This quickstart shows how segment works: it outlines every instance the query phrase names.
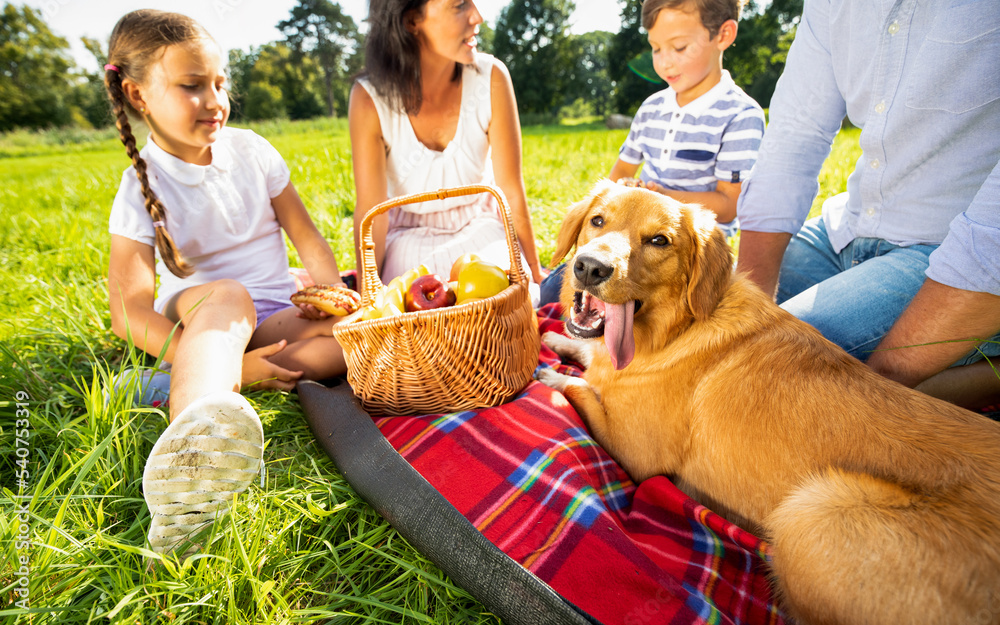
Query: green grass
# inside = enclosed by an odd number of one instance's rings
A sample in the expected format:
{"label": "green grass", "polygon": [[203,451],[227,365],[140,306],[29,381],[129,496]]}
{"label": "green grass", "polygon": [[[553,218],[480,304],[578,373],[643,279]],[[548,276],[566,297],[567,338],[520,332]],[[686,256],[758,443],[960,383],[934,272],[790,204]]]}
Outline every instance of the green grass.
{"label": "green grass", "polygon": [[[113,132],[16,134],[0,136],[0,384],[0,615],[4,622],[63,623],[275,623],[298,622],[375,623],[498,623],[497,619],[412,548],[355,494],[313,440],[295,395],[258,391],[247,395],[262,417],[267,440],[267,481],[243,495],[202,556],[147,569],[143,547],[149,516],[141,496],[141,475],[145,457],[167,420],[161,409],[127,407],[124,393],[113,393],[105,404],[110,376],[143,359],[111,334],[107,302],[108,213],[127,159]],[[528,127],[524,133],[524,176],[543,263],[548,263],[564,210],[607,172],[626,133],[592,124]],[[330,240],[342,268],[354,267],[351,237],[353,190],[346,123],[340,119],[295,123],[270,123],[256,127],[287,159],[294,182],[323,234]],[[18,393],[29,395],[29,549],[19,549],[20,524],[15,477]],[[856,129],[839,138],[823,175],[820,198],[842,190],[857,153]],[[30,558],[29,598],[33,616],[14,616],[19,556]]]}

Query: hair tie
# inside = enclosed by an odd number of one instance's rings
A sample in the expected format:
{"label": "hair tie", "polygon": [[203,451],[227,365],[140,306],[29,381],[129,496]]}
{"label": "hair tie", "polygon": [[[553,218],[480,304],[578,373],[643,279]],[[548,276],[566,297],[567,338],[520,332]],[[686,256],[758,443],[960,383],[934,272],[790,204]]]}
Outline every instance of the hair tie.
{"label": "hair tie", "polygon": [[104,66],[104,70],[107,71],[111,71],[120,72],[119,68],[117,66],[110,64],[105,64]]}
{"label": "hair tie", "polygon": [[164,221],[160,220],[156,221],[154,221],[152,225],[153,225],[154,229],[158,228],[162,228],[166,226],[165,225]]}

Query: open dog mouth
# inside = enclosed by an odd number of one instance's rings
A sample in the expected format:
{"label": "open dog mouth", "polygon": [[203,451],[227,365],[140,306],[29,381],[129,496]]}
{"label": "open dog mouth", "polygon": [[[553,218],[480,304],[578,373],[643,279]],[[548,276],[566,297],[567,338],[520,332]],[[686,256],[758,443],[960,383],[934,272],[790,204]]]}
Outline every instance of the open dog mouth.
{"label": "open dog mouth", "polygon": [[642,305],[641,300],[631,300],[623,304],[610,304],[602,301],[587,291],[576,291],[574,298],[572,314],[566,323],[567,332],[576,338],[591,339],[603,336],[613,363],[616,369],[621,369],[628,365],[634,356],[635,343],[633,332],[633,315]]}

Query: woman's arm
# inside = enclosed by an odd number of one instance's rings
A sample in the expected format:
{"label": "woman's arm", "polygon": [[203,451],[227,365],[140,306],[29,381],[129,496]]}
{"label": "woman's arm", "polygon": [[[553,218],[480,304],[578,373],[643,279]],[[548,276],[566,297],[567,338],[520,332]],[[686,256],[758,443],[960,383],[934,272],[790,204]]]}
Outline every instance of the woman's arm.
{"label": "woman's arm", "polygon": [[282,192],[271,200],[278,222],[288,235],[311,278],[318,284],[341,284],[342,282],[336,259],[329,244],[316,227],[292,183],[290,182]]}
{"label": "woman's arm", "polygon": [[119,235],[111,235],[108,287],[112,329],[117,336],[125,340],[131,335],[134,345],[157,358],[166,346],[164,361],[173,363],[176,346],[179,342],[182,330],[164,316],[153,309],[155,294],[155,256],[153,247]]}
{"label": "woman's arm", "polygon": [[[374,103],[365,88],[356,83],[351,90],[349,105],[349,123],[352,151],[353,170],[356,193],[356,203],[354,215],[354,236],[358,275],[360,280],[362,268],[361,241],[361,223],[365,215],[371,208],[388,199],[386,171],[386,153],[377,110]],[[375,247],[375,259],[380,271],[385,253],[385,240],[388,227],[388,215],[382,215],[373,220],[372,231]]]}
{"label": "woman's arm", "polygon": [[541,271],[526,195],[522,172],[522,147],[519,121],[512,83],[505,67],[499,63],[494,65],[491,78],[492,119],[488,133],[492,154],[494,176],[498,185],[503,192],[511,209],[513,221],[518,240],[536,283],[540,282],[544,276]]}

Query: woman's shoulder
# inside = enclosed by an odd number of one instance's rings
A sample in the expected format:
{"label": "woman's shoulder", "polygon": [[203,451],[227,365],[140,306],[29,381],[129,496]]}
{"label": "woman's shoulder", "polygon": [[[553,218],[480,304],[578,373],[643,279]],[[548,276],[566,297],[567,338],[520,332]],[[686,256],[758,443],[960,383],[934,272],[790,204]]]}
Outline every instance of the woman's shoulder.
{"label": "woman's shoulder", "polygon": [[512,89],[512,84],[509,72],[505,64],[500,60],[490,54],[478,52],[474,64],[466,66],[466,76],[475,86],[474,92],[478,94],[491,94],[491,99],[495,92]]}
{"label": "woman's shoulder", "polygon": [[364,116],[369,119],[378,119],[391,117],[394,110],[367,76],[363,75],[355,79],[351,89],[349,116],[353,117]]}
{"label": "woman's shoulder", "polygon": [[473,66],[475,72],[487,80],[491,79],[496,71],[503,76],[510,76],[506,66],[502,61],[487,53],[483,52],[477,52],[475,62]]}

